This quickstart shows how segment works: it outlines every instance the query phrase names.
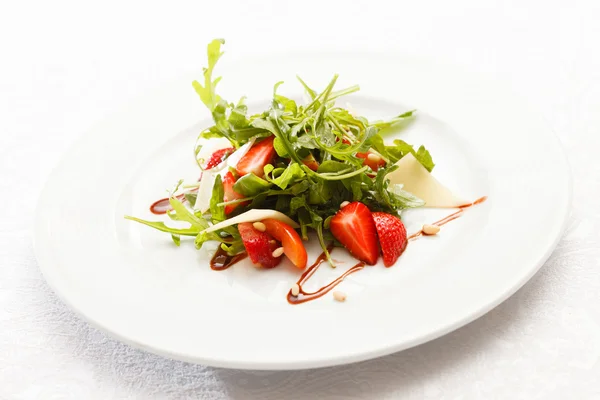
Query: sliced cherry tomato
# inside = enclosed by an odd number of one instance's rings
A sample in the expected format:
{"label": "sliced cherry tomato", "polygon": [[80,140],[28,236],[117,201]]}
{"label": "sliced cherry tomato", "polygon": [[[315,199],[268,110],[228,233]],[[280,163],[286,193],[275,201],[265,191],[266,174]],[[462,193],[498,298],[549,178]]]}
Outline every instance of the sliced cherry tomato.
{"label": "sliced cherry tomato", "polygon": [[274,219],[266,219],[261,221],[266,227],[266,232],[282,243],[285,255],[295,266],[302,269],[306,267],[307,261],[307,253],[301,238],[298,234],[292,227],[285,223]]}

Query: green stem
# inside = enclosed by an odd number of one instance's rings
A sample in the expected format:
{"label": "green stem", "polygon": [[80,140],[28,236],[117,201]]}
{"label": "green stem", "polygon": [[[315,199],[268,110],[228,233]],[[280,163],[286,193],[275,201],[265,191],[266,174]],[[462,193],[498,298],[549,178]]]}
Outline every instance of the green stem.
{"label": "green stem", "polygon": [[342,175],[353,169],[350,168],[349,168],[335,172],[329,172],[319,173],[319,176],[331,177],[338,176]]}
{"label": "green stem", "polygon": [[359,85],[353,85],[351,87],[337,91],[332,93],[330,99],[329,97],[329,101],[332,101],[340,97],[359,91],[360,89]]}
{"label": "green stem", "polygon": [[325,173],[316,173],[317,176],[322,179],[331,181],[340,180],[346,179],[354,176],[359,175],[368,170],[369,166],[365,166],[361,168],[352,172],[343,175],[327,176],[323,174]]}
{"label": "green stem", "polygon": [[[266,193],[264,192],[261,193],[257,195],[233,200],[225,202],[218,203],[217,206],[220,207],[228,205],[236,204],[241,203],[248,201],[250,201],[254,199],[262,194]],[[269,196],[288,195],[292,195],[294,194],[290,191],[286,190],[282,190],[278,191],[270,191],[266,192],[268,197]]]}
{"label": "green stem", "polygon": [[315,98],[313,100],[307,107],[306,105],[305,112],[306,112],[312,108],[316,103],[318,101],[323,97],[324,99],[322,103],[321,108],[327,103],[328,99],[329,96],[334,85],[337,80],[339,75],[335,74],[333,78],[328,85],[325,90],[321,93]]}
{"label": "green stem", "polygon": [[336,266],[331,257],[326,245],[325,244],[323,234],[323,230],[322,232],[323,227],[322,223],[317,226],[316,232],[317,230],[317,235],[324,254],[328,262],[332,268],[336,268]]}
{"label": "green stem", "polygon": [[335,117],[328,112],[326,112],[326,118],[327,116],[330,120],[342,135],[347,134],[347,132],[339,123]]}

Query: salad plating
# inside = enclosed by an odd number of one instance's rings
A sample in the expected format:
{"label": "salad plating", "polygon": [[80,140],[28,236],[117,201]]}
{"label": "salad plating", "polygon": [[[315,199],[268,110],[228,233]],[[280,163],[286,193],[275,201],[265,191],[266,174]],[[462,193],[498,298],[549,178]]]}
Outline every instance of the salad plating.
{"label": "salad plating", "polygon": [[[370,121],[336,105],[335,100],[359,90],[358,85],[334,91],[338,76],[334,75],[329,84],[319,93],[298,77],[310,100],[306,105],[297,104],[294,100],[277,93],[282,81],[275,84],[270,108],[259,114],[249,115],[244,96],[235,104],[224,100],[215,91],[221,77],[213,78],[214,68],[222,55],[221,48],[225,41],[216,39],[207,46],[208,67],[204,69],[204,83],[193,81],[193,87],[213,116],[214,125],[202,131],[195,146],[195,160],[201,172],[199,181],[189,184],[179,181],[169,197],[153,203],[150,210],[156,214],[166,214],[170,219],[190,223],[188,228],[173,228],[160,221],[155,222],[127,216],[127,218],[170,234],[178,247],[182,236],[194,237],[198,249],[207,241],[220,241],[220,246],[211,263],[212,269],[221,270],[244,258],[246,254],[255,265],[265,268],[277,267],[284,255],[293,265],[305,271],[298,283],[299,290],[288,293],[288,302],[296,304],[318,297],[330,290],[346,276],[368,265],[376,264],[381,253],[385,267],[393,266],[406,248],[409,238],[399,214],[405,209],[424,206],[426,202],[412,193],[403,183],[390,180],[390,174],[402,167],[396,164],[401,160],[427,177],[435,165],[429,152],[422,145],[417,149],[402,140],[384,143],[387,128],[400,127],[414,119],[415,111],[404,112],[389,120]],[[302,291],[302,285],[325,259],[334,268],[335,264],[330,255],[334,245],[344,247],[360,262],[320,291],[309,293]],[[307,255],[303,242],[309,239],[309,231],[314,233],[324,253],[307,269]],[[217,139],[228,142],[205,157],[207,145]],[[413,186],[428,197],[433,191]],[[475,203],[456,204],[462,209]],[[432,178],[429,188],[440,184]]]}

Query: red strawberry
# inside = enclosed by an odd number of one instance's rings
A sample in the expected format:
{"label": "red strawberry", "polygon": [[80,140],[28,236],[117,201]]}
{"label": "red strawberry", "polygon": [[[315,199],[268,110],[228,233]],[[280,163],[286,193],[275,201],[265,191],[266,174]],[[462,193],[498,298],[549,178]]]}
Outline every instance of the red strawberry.
{"label": "red strawberry", "polygon": [[241,176],[251,173],[253,173],[261,178],[264,174],[263,169],[265,165],[269,164],[275,156],[275,150],[273,146],[274,136],[271,136],[253,145],[250,149],[239,161],[236,168],[237,172]]}
{"label": "red strawberry", "polygon": [[354,257],[370,265],[374,265],[377,261],[379,251],[377,241],[377,234],[374,222],[369,209],[363,203],[357,202],[353,202],[340,209],[331,220],[330,229],[335,238],[342,243]]}
{"label": "red strawberry", "polygon": [[215,167],[221,163],[225,158],[235,151],[235,149],[233,148],[224,148],[219,150],[218,150],[213,153],[207,163],[205,168],[206,170],[211,169]]}
{"label": "red strawberry", "polygon": [[388,267],[392,266],[404,251],[406,249],[408,241],[407,238],[407,233],[404,225],[398,217],[384,212],[374,212],[372,215],[374,221],[382,251],[384,265]]}
{"label": "red strawberry", "polygon": [[281,261],[282,257],[273,257],[272,252],[279,246],[270,234],[256,230],[251,223],[240,223],[238,226],[238,230],[241,236],[245,248],[252,262],[265,268],[272,268],[278,265]]}
{"label": "red strawberry", "polygon": [[309,168],[314,171],[317,171],[319,164],[316,160],[312,154],[310,154],[302,160],[303,164],[307,166]]}
{"label": "red strawberry", "polygon": [[364,153],[356,153],[356,157],[364,159],[363,164],[363,165],[367,165],[374,171],[376,171],[381,167],[385,166],[386,164],[385,160],[384,160],[378,155],[369,151],[370,152]]}
{"label": "red strawberry", "polygon": [[[233,186],[236,181],[236,179],[230,171],[228,171],[223,178],[224,198],[224,202],[230,201],[238,199],[244,198],[245,196],[236,192],[233,188]],[[224,210],[225,214],[229,214],[236,208],[241,205],[246,205],[248,202],[244,202],[240,203],[237,203],[226,205]]]}

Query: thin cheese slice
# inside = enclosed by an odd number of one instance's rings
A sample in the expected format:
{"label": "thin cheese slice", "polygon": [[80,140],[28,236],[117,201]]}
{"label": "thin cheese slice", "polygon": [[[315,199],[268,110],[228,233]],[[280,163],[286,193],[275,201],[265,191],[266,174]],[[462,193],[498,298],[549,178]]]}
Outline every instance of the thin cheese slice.
{"label": "thin cheese slice", "polygon": [[216,224],[204,230],[203,232],[210,232],[236,224],[247,222],[254,222],[269,218],[278,220],[287,224],[294,228],[299,228],[298,224],[286,215],[276,210],[264,209],[253,209],[239,215]]}
{"label": "thin cheese slice", "polygon": [[214,185],[218,172],[212,172],[211,170],[207,170],[202,172],[202,176],[199,185],[196,201],[194,205],[194,209],[199,211],[203,213],[207,211],[210,207],[210,202]]}
{"label": "thin cheese slice", "polygon": [[425,201],[425,207],[438,208],[454,208],[470,204],[471,203],[455,195],[434,177],[430,173],[412,154],[407,154],[395,164],[400,167],[386,176],[392,184],[403,184],[403,189],[411,193]]}

